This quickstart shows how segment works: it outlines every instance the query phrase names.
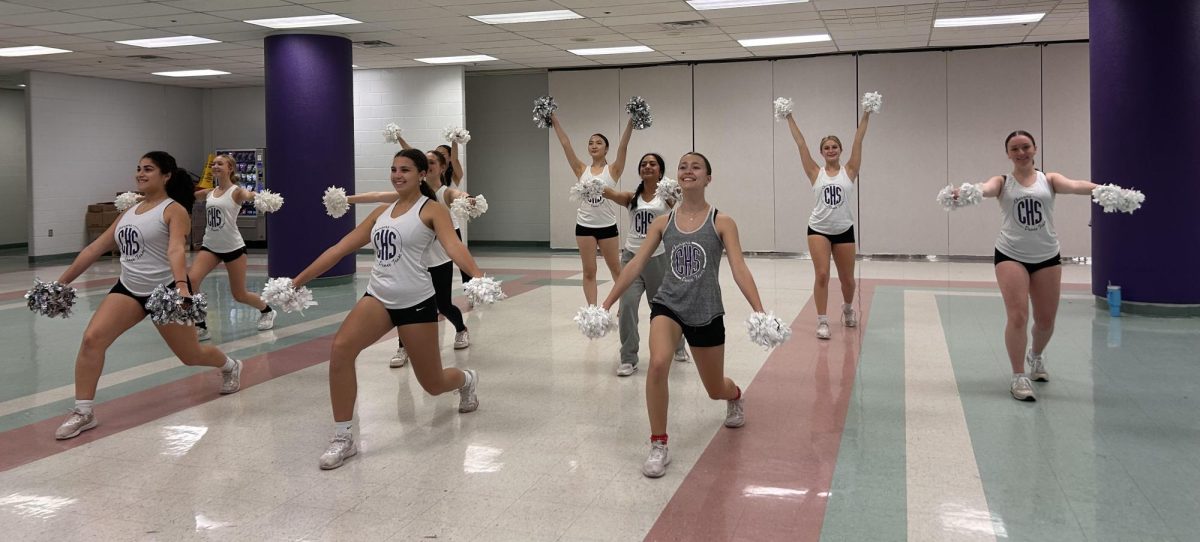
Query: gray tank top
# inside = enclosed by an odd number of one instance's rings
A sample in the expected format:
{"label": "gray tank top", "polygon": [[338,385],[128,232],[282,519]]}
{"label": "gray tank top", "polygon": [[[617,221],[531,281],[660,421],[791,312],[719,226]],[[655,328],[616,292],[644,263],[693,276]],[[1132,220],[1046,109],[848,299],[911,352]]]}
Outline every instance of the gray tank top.
{"label": "gray tank top", "polygon": [[676,226],[676,212],[672,211],[662,239],[669,259],[669,266],[662,283],[652,302],[664,305],[677,315],[686,325],[699,327],[710,323],[716,318],[724,314],[719,279],[720,261],[724,248],[715,226],[716,209],[710,206],[710,210],[705,220],[694,232],[683,232]]}

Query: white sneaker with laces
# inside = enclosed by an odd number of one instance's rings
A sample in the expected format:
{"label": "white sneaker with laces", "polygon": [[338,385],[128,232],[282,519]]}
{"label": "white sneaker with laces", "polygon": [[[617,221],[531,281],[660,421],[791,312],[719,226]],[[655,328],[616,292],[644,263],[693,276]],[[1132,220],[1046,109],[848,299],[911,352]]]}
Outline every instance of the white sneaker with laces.
{"label": "white sneaker with laces", "polygon": [[222,394],[231,394],[240,390],[240,374],[243,365],[242,361],[234,359],[234,366],[230,372],[221,371],[223,381],[220,392]]}
{"label": "white sneaker with laces", "polygon": [[831,334],[829,324],[825,322],[820,322],[817,327],[816,333],[817,339],[830,339]]}
{"label": "white sneaker with laces", "polygon": [[468,413],[477,410],[479,403],[476,392],[478,378],[475,370],[465,370],[467,378],[465,383],[458,391],[460,395],[460,404],[458,410],[461,413]]}
{"label": "white sneaker with laces", "polygon": [[1029,370],[1031,380],[1037,382],[1048,382],[1048,374],[1045,368],[1044,361],[1044,354],[1035,356],[1030,350],[1025,357],[1025,362]]}
{"label": "white sneaker with laces", "polygon": [[727,416],[723,426],[730,428],[737,428],[742,427],[745,423],[745,417],[743,407],[743,402],[744,396],[738,399],[727,401]]}
{"label": "white sneaker with laces", "polygon": [[629,363],[620,363],[616,371],[616,374],[623,377],[632,375],[638,370],[636,365]]}
{"label": "white sneaker with laces", "polygon": [[676,362],[689,362],[690,360],[689,356],[686,349],[680,349],[675,352],[673,359]]}
{"label": "white sneaker with laces", "polygon": [[335,469],[343,465],[347,459],[357,454],[357,448],[354,442],[352,433],[341,433],[335,435],[331,440],[327,449],[321,456],[319,462],[319,467],[323,470],[328,470]]}
{"label": "white sneaker with laces", "polygon": [[64,440],[76,437],[82,432],[93,428],[97,426],[97,421],[93,412],[84,413],[78,409],[73,409],[71,413],[68,417],[57,429],[55,433],[55,438],[59,440]]}
{"label": "white sneaker with laces", "polygon": [[856,327],[858,322],[856,313],[853,308],[845,308],[842,313],[842,317],[843,323],[845,327]]}
{"label": "white sneaker with laces", "polygon": [[273,328],[275,319],[278,311],[272,310],[265,313],[261,313],[257,323],[257,329],[261,331],[269,330]]}
{"label": "white sneaker with laces", "polygon": [[455,336],[453,348],[456,350],[464,349],[468,348],[470,343],[469,330],[465,329],[456,333]]}
{"label": "white sneaker with laces", "polygon": [[1035,394],[1030,380],[1025,374],[1014,374],[1012,380],[1010,387],[1010,392],[1014,399],[1021,401],[1036,401]]}
{"label": "white sneaker with laces", "polygon": [[397,368],[404,367],[410,359],[405,348],[400,346],[389,362],[389,368]]}
{"label": "white sneaker with laces", "polygon": [[665,473],[665,468],[670,464],[670,458],[668,448],[666,444],[658,441],[652,441],[649,455],[642,468],[642,471],[645,476],[651,478],[657,478],[662,477]]}

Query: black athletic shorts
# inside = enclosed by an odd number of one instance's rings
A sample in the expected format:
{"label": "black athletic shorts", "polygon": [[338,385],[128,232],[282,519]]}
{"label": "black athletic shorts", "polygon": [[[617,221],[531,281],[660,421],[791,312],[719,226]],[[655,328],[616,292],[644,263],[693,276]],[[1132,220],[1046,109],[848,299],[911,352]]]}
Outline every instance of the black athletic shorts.
{"label": "black athletic shorts", "polygon": [[618,229],[615,224],[607,227],[595,228],[584,226],[576,224],[575,233],[576,237],[592,237],[601,240],[618,237]]}
{"label": "black athletic shorts", "polygon": [[[431,297],[415,305],[400,309],[386,309],[391,320],[394,326],[398,327],[411,324],[434,323],[438,322],[438,310],[436,300],[436,295]],[[363,297],[370,297],[375,298],[369,293],[365,293]]]}
{"label": "black athletic shorts", "polygon": [[230,252],[223,253],[217,252],[206,247],[202,246],[200,250],[211,253],[217,256],[220,260],[226,264],[236,260],[247,253],[246,249],[244,246]]}
{"label": "black athletic shorts", "polygon": [[651,303],[651,320],[660,315],[672,319],[682,328],[683,334],[688,344],[693,347],[713,347],[723,345],[725,341],[725,327],[723,323],[723,316],[718,316],[708,323],[702,326],[691,326],[683,323],[676,313],[664,305],[657,303]]}
{"label": "black athletic shorts", "polygon": [[810,236],[815,235],[824,237],[828,239],[832,245],[847,243],[852,244],[856,242],[854,234],[854,229],[852,225],[849,229],[844,232],[837,234],[828,234],[819,232],[809,227],[806,234]]}
{"label": "black athletic shorts", "polygon": [[1012,261],[1021,264],[1027,271],[1031,275],[1040,270],[1047,268],[1061,265],[1061,254],[1057,254],[1049,259],[1036,263],[1028,263],[1019,261],[1004,254],[997,249],[994,252],[994,266],[1004,261]]}

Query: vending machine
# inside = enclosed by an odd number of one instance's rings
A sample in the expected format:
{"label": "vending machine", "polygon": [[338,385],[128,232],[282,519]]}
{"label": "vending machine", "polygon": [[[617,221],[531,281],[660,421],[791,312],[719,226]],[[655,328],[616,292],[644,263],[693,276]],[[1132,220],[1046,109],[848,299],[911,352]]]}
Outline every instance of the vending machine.
{"label": "vending machine", "polygon": [[[266,187],[265,162],[265,148],[253,148],[251,149],[220,149],[215,152],[219,155],[227,154],[233,157],[237,164],[236,182],[245,189],[259,192]],[[250,201],[243,204],[237,220],[238,226],[243,238],[248,244],[256,242],[261,244],[267,240],[266,219],[264,215],[258,212]]]}

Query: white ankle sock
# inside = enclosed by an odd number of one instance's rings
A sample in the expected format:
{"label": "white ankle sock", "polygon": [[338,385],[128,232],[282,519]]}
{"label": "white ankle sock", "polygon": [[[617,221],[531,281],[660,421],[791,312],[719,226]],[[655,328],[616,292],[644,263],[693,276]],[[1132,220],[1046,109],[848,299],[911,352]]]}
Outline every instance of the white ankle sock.
{"label": "white ankle sock", "polygon": [[827,324],[828,322],[828,316],[826,315],[818,315],[818,324],[822,324],[823,323]]}
{"label": "white ankle sock", "polygon": [[353,421],[351,419],[350,421],[340,422],[335,421],[334,425],[335,431],[335,435],[340,434],[351,434],[352,432]]}
{"label": "white ankle sock", "polygon": [[464,381],[463,388],[467,387],[472,383],[473,379],[472,373],[465,370],[463,370],[464,377]]}
{"label": "white ankle sock", "polygon": [[79,411],[84,414],[89,414],[93,412],[94,400],[80,400],[78,398],[75,402],[75,409]]}
{"label": "white ankle sock", "polygon": [[235,360],[227,355],[225,364],[221,367],[221,371],[227,373],[232,372],[235,366]]}
{"label": "white ankle sock", "polygon": [[843,303],[842,308],[843,314],[852,310],[852,305],[849,303]]}

